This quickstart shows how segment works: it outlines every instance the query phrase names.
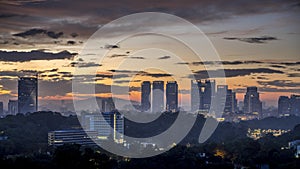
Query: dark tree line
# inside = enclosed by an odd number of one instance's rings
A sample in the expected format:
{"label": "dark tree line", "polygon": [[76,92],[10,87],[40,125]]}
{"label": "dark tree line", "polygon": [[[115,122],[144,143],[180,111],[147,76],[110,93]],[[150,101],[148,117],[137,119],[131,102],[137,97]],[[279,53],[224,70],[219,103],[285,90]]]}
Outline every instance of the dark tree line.
{"label": "dark tree line", "polygon": [[[47,132],[54,130],[80,128],[77,117],[73,116],[66,117],[62,116],[58,113],[48,112],[38,112],[33,114],[10,116],[0,120],[0,137],[7,137],[7,139],[0,140],[0,167],[12,169],[16,168],[47,169],[53,168],[62,169],[92,168],[129,169],[156,169],[183,168],[187,169],[202,168],[234,168],[234,166],[247,166],[251,168],[256,168],[261,165],[267,164],[273,169],[294,168],[299,168],[299,159],[295,159],[293,155],[293,151],[288,149],[281,149],[281,147],[286,147],[288,142],[293,140],[300,139],[300,124],[300,117],[287,117],[283,119],[270,118],[237,123],[222,122],[208,141],[202,144],[197,143],[199,134],[206,119],[199,114],[193,128],[184,140],[172,149],[160,155],[148,158],[140,159],[134,159],[119,157],[109,153],[98,147],[84,147],[77,145],[66,145],[56,148],[48,147],[47,142]],[[151,129],[129,121],[125,121],[125,127],[129,135],[143,137],[145,132],[149,132],[147,136],[166,129],[173,122],[177,115],[166,113],[154,122],[148,125]],[[246,132],[249,127],[255,128],[264,127],[284,126],[295,126],[292,131],[277,137],[268,135],[258,140],[254,140],[246,137]],[[200,157],[198,153],[205,153],[206,157]]]}

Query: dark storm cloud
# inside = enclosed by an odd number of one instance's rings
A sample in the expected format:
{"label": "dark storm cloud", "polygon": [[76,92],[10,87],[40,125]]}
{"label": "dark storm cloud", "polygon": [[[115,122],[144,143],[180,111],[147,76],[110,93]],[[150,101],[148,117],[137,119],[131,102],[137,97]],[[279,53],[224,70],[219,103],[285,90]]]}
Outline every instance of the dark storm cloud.
{"label": "dark storm cloud", "polygon": [[66,42],[68,43],[66,44],[71,45],[75,45],[77,43],[74,41],[70,40]]}
{"label": "dark storm cloud", "polygon": [[163,56],[158,58],[159,60],[164,59],[168,59],[172,57],[170,56]]}
{"label": "dark storm cloud", "polygon": [[[289,88],[291,89],[286,88],[270,87],[260,87],[258,88],[259,92],[272,92],[272,93],[276,92],[280,92],[295,93],[300,93],[300,88]],[[243,95],[246,91],[246,86],[242,88],[237,88],[233,90],[237,93],[243,93]]]}
{"label": "dark storm cloud", "polygon": [[[64,30],[64,32],[69,34],[75,32],[87,37],[93,33],[98,28],[99,24],[104,24],[114,19],[130,14],[141,12],[163,12],[173,14],[195,22],[212,21],[230,18],[234,16],[239,16],[243,15],[272,13],[296,10],[300,9],[295,7],[300,2],[297,0],[293,0],[289,1],[283,0],[272,1],[272,0],[261,1],[257,0],[249,1],[239,0],[231,1],[227,0],[223,1],[193,0],[180,1],[182,0],[166,1],[162,2],[157,0],[147,2],[136,0],[125,0],[121,2],[115,0],[100,2],[97,0],[92,0],[87,3],[85,1],[75,0],[54,1],[49,0],[36,2],[24,1],[5,1],[0,1],[0,15],[3,15],[1,22],[6,30],[20,30],[20,29],[36,27],[41,28],[46,27],[52,30]],[[27,17],[19,17],[24,15]]]}
{"label": "dark storm cloud", "polygon": [[140,71],[128,70],[120,70],[112,69],[107,71],[111,72],[122,73],[131,74],[144,73],[146,73],[144,71]]}
{"label": "dark storm cloud", "polygon": [[262,92],[281,92],[296,93],[300,93],[300,88],[284,89],[286,88],[275,88],[265,87],[261,87],[258,89]]}
{"label": "dark storm cloud", "polygon": [[116,49],[121,47],[118,45],[112,45],[108,44],[106,45],[102,48],[107,49]]}
{"label": "dark storm cloud", "polygon": [[300,61],[298,62],[285,62],[281,63],[281,64],[289,66],[293,66],[300,65]]}
{"label": "dark storm cloud", "polygon": [[103,65],[93,62],[71,62],[69,66],[72,67],[86,68],[89,67],[98,67]]}
{"label": "dark storm cloud", "polygon": [[78,36],[78,34],[74,32],[69,35],[74,38]]}
{"label": "dark storm cloud", "polygon": [[0,19],[3,18],[8,18],[12,17],[19,16],[19,15],[8,13],[3,13],[1,14],[0,15]]}
{"label": "dark storm cloud", "polygon": [[140,56],[133,56],[128,58],[132,59],[146,59],[144,57]]}
{"label": "dark storm cloud", "polygon": [[44,52],[39,50],[32,50],[34,51],[26,52],[20,52],[14,51],[10,52],[4,51],[0,51],[0,61],[9,62],[24,62],[34,60],[45,60],[62,59],[71,59],[76,55],[75,53],[71,53],[67,51],[66,50],[61,52],[57,53]]}
{"label": "dark storm cloud", "polygon": [[199,61],[195,62],[179,62],[175,64],[180,64],[195,65],[195,66],[200,65],[213,65],[217,64],[228,65],[236,65],[251,64],[260,64],[265,62],[257,61],[253,61],[250,60],[246,61],[206,61],[200,62],[202,61],[197,62]]}
{"label": "dark storm cloud", "polygon": [[114,58],[123,57],[127,57],[129,55],[125,54],[113,54],[109,56],[106,57],[110,58]]}
{"label": "dark storm cloud", "polygon": [[[140,71],[124,70],[117,70],[111,69],[113,70],[107,70],[111,72],[117,73],[121,75],[127,75],[127,77],[131,77],[128,75],[134,75],[134,74],[142,76],[147,76],[157,78],[164,77],[168,77],[172,76],[172,74],[164,73],[151,73],[144,71]],[[116,76],[115,74],[114,77]]]}
{"label": "dark storm cloud", "polygon": [[129,89],[130,92],[135,91],[139,92],[141,89],[140,87],[130,86]]}
{"label": "dark storm cloud", "polygon": [[272,81],[257,81],[258,84],[259,82],[259,84],[267,87],[268,86],[283,87],[283,88],[286,87],[299,87],[300,85],[300,83],[293,82],[289,80],[274,80]]}
{"label": "dark storm cloud", "polygon": [[[277,70],[275,70],[267,68],[258,68],[256,69],[224,69],[225,76],[228,78],[228,77],[232,77],[243,76],[250,75],[256,73],[270,73],[268,74],[276,73],[283,74],[284,72]],[[194,72],[194,74],[189,76],[191,78],[193,78],[193,76],[197,79],[209,78],[208,72],[213,77],[220,77],[221,74],[222,76],[222,71],[224,70],[207,70],[209,71],[203,70],[198,71]]]}
{"label": "dark storm cloud", "polygon": [[61,38],[59,37],[63,36],[63,32],[58,32],[56,33],[52,31],[48,31],[43,29],[29,29],[31,30],[27,30],[27,31],[15,34],[12,35],[15,36],[16,36],[24,38],[32,37],[36,35],[46,35],[51,38],[56,39]]}
{"label": "dark storm cloud", "polygon": [[278,68],[287,68],[285,66],[277,65],[270,65],[271,67]]}
{"label": "dark storm cloud", "polygon": [[270,41],[279,40],[275,37],[269,36],[263,36],[261,37],[252,37],[246,38],[230,37],[225,37],[222,39],[229,40],[236,40],[249,43],[258,43],[260,44],[268,42],[266,41]]}
{"label": "dark storm cloud", "polygon": [[173,74],[163,73],[150,73],[146,72],[148,73],[143,73],[140,75],[144,76],[148,76],[156,78],[167,77],[171,77],[172,75]]}
{"label": "dark storm cloud", "polygon": [[258,78],[256,79],[264,80],[268,80],[269,78],[261,76],[259,76],[255,78]]}
{"label": "dark storm cloud", "polygon": [[134,82],[141,82],[141,80],[115,80],[114,83],[120,84]]}
{"label": "dark storm cloud", "polygon": [[0,71],[0,76],[12,77],[13,78],[24,75],[24,73],[17,71]]}
{"label": "dark storm cloud", "polygon": [[300,73],[291,73],[287,75],[289,76],[287,77],[300,77]]}

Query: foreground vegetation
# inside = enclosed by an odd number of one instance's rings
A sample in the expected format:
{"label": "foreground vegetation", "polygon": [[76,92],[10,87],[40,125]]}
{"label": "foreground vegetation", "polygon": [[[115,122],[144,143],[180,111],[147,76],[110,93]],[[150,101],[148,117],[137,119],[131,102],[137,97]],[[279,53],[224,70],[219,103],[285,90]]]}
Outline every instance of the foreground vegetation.
{"label": "foreground vegetation", "polygon": [[[0,164],[1,168],[29,168],[33,169],[38,168],[70,168],[74,169],[79,168],[126,168],[130,169],[141,168],[145,169],[174,168],[233,168],[239,166],[247,166],[251,168],[257,168],[263,165],[268,165],[272,168],[296,168],[300,166],[299,159],[295,159],[293,155],[293,151],[289,149],[282,149],[282,147],[286,147],[288,142],[300,138],[300,121],[300,117],[289,117],[282,119],[271,118],[237,123],[231,123],[225,122],[221,123],[211,138],[203,144],[197,143],[198,137],[205,120],[204,116],[198,116],[196,123],[191,131],[185,139],[178,145],[169,151],[154,157],[142,159],[131,159],[116,156],[105,151],[98,147],[82,147],[78,145],[66,145],[56,148],[48,147],[47,142],[47,133],[52,130],[80,128],[77,117],[73,116],[66,117],[62,116],[58,113],[48,112],[39,112],[31,114],[25,115],[8,116],[4,119],[0,119],[0,137],[3,138],[0,142]],[[125,121],[128,135],[135,136],[151,135],[167,127],[176,118],[176,114],[164,114],[162,117],[148,126],[151,130],[147,131],[147,128],[129,121]],[[275,128],[279,126],[283,126],[292,131],[277,137],[268,135],[258,140],[253,140],[246,137],[246,132],[249,127],[256,128]],[[205,153],[205,157],[200,156],[199,153]],[[137,130],[129,130],[135,128]]]}

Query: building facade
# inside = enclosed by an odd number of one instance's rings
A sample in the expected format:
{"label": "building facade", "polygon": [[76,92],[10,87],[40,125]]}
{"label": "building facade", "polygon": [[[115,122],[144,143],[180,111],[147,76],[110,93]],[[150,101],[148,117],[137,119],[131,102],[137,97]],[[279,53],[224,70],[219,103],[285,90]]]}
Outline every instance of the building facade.
{"label": "building facade", "polygon": [[52,131],[48,133],[48,145],[51,146],[60,146],[66,144],[77,144],[85,146],[89,146],[96,145],[96,143],[92,140],[95,139],[96,139],[97,133],[94,131],[75,130],[59,130],[55,131]]}
{"label": "building facade", "polygon": [[0,102],[0,116],[4,116],[3,102]]}
{"label": "building facade", "polygon": [[279,115],[290,114],[290,100],[288,96],[280,96],[278,100],[278,113]]}
{"label": "building facade", "polygon": [[18,81],[18,113],[20,113],[24,114],[28,112],[36,112],[38,109],[38,82],[37,78],[33,77],[20,77]]}
{"label": "building facade", "polygon": [[300,116],[300,95],[291,95],[290,100],[290,114]]}
{"label": "building facade", "polygon": [[191,82],[191,107],[192,111],[194,111],[198,110],[207,112],[209,111],[211,107],[211,103],[215,96],[215,81],[213,80],[194,80],[192,81]]}
{"label": "building facade", "polygon": [[9,100],[8,105],[8,114],[11,115],[16,115],[18,112],[18,101],[16,100]]}
{"label": "building facade", "polygon": [[166,87],[166,110],[169,111],[174,112],[178,111],[178,85],[176,81],[168,81]]}
{"label": "building facade", "polygon": [[97,113],[83,114],[82,117],[81,123],[84,129],[88,131],[96,131],[97,133],[97,138],[101,140],[106,140],[111,139],[115,141],[113,142],[119,143],[123,143],[124,135],[124,117],[118,112],[102,112],[101,114]]}
{"label": "building facade", "polygon": [[143,83],[142,81],[141,88],[141,107],[142,111],[150,111],[151,107],[151,85],[150,81],[144,81]]}
{"label": "building facade", "polygon": [[162,112],[164,109],[164,81],[153,81],[152,90],[153,95],[152,100],[152,112],[156,113],[157,112]]}
{"label": "building facade", "polygon": [[258,116],[260,118],[262,115],[262,102],[260,101],[259,94],[257,88],[258,87],[252,86],[254,87],[247,87],[247,91],[244,97],[244,113],[249,114],[254,114]]}

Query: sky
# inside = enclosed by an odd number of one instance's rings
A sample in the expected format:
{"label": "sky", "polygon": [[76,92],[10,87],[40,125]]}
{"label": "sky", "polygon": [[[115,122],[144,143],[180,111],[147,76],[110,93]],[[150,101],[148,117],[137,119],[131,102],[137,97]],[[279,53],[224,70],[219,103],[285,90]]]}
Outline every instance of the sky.
{"label": "sky", "polygon": [[[237,93],[237,98],[242,101],[246,86],[257,86],[262,100],[269,106],[277,106],[278,97],[282,95],[300,94],[300,28],[300,1],[294,0],[259,1],[231,0],[203,1],[192,0],[182,1],[176,0],[163,2],[156,0],[149,2],[144,2],[136,0],[112,1],[94,0],[90,1],[70,0],[1,0],[0,5],[0,100],[4,102],[5,108],[9,99],[17,99],[17,77],[39,73],[39,91],[40,109],[53,104],[58,104],[62,100],[71,101],[75,96],[78,100],[90,97],[91,93],[76,94],[72,92],[72,78],[78,68],[84,72],[85,76],[90,76],[96,69],[96,76],[89,82],[82,76],[82,84],[93,83],[96,87],[96,96],[103,97],[111,96],[111,84],[115,87],[117,91],[126,89],[128,93],[117,92],[117,97],[139,101],[140,97],[140,85],[143,80],[178,80],[181,84],[179,89],[181,104],[188,104],[191,78],[203,79],[207,78],[207,72],[215,74],[221,70],[215,67],[215,63],[222,64],[226,77],[226,84]],[[220,60],[203,61],[195,58],[192,53],[183,47],[181,42],[167,37],[154,35],[141,35],[130,37],[116,44],[110,43],[126,34],[157,29],[177,33],[179,37],[197,42],[197,36],[191,32],[187,25],[170,20],[161,20],[158,25],[153,26],[151,19],[132,20],[125,24],[111,24],[108,33],[100,35],[103,43],[89,51],[90,53],[82,53],[87,47],[89,39],[95,32],[111,22],[121,17],[142,12],[160,12],[174,15],[180,17],[197,26],[208,38],[209,42],[217,52]],[[202,56],[209,57],[210,53],[204,44],[198,44]],[[102,61],[98,61],[97,54],[100,50],[108,52]],[[218,83],[221,77],[216,77]],[[149,66],[143,68],[144,64]],[[171,51],[161,50],[170,49]]]}

